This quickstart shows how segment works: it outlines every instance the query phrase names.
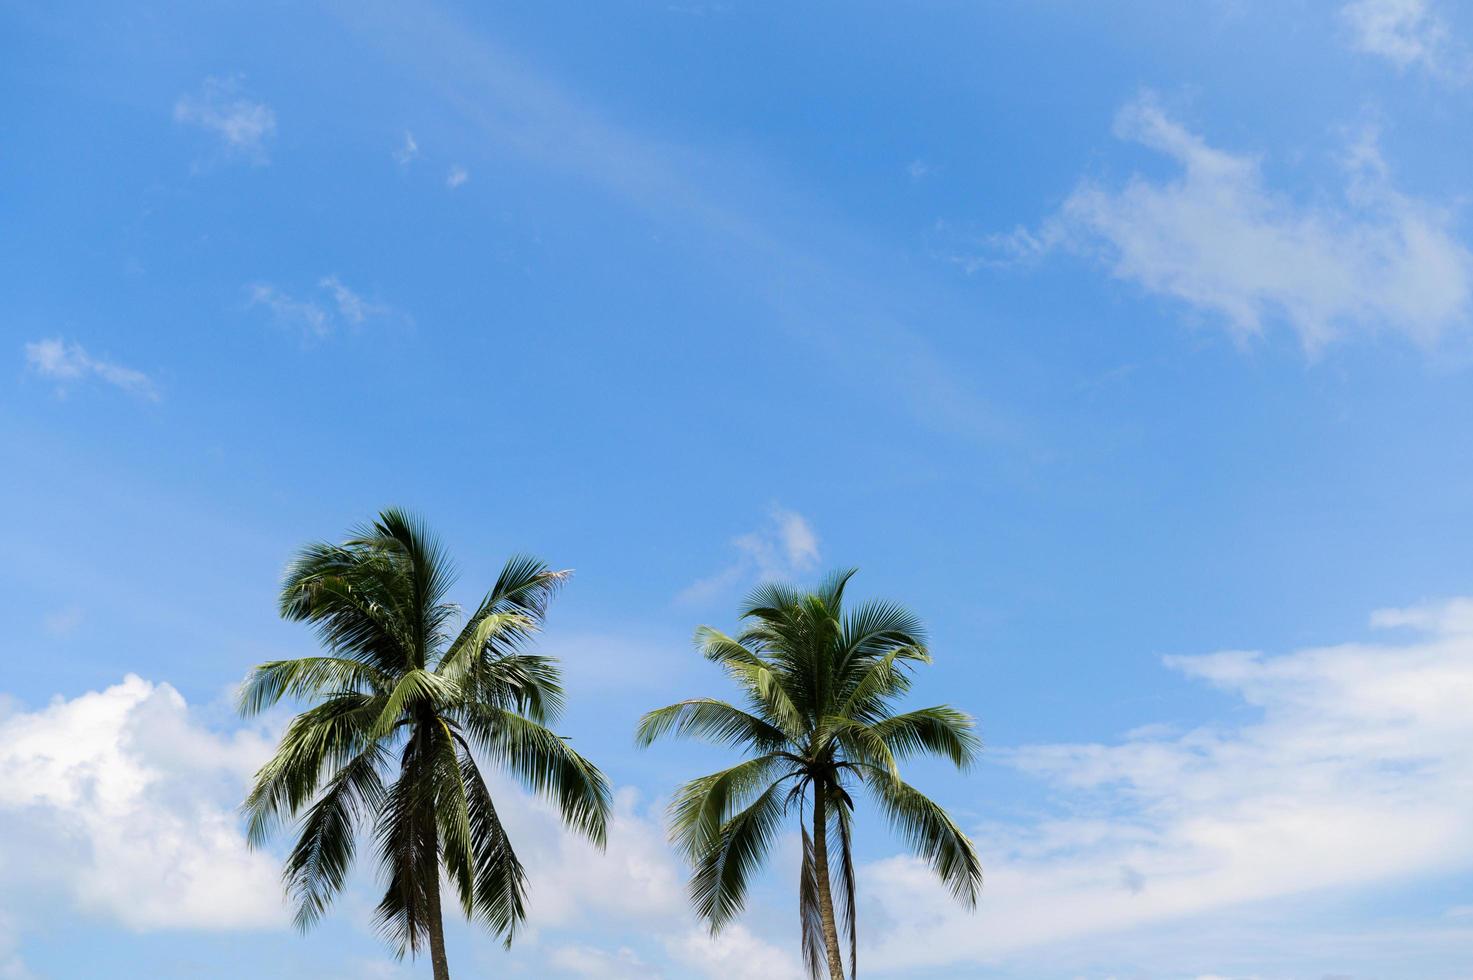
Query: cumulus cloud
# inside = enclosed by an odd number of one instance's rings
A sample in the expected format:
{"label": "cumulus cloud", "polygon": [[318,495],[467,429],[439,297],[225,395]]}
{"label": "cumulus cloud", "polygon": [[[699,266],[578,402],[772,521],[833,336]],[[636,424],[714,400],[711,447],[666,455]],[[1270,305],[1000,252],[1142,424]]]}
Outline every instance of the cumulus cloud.
{"label": "cumulus cloud", "polygon": [[300,332],[304,339],[312,340],[326,338],[342,325],[359,326],[372,318],[390,316],[394,311],[389,306],[369,300],[349,287],[334,274],[318,280],[318,289],[327,295],[316,298],[295,296],[270,283],[258,282],[248,286],[248,306],[264,308],[278,325]]}
{"label": "cumulus cloud", "polygon": [[[59,901],[84,914],[140,931],[183,929],[232,930],[285,927],[287,915],[280,878],[280,856],[248,850],[237,808],[251,776],[272,750],[273,738],[264,728],[242,727],[224,733],[204,725],[174,688],[129,674],[119,684],[35,709],[0,714],[0,835],[8,842],[0,863],[0,978],[28,976],[13,939],[25,929],[52,923],[57,917],[37,911],[39,901]],[[554,805],[529,795],[493,766],[488,771],[501,815],[530,876],[528,928],[516,950],[562,975],[610,978],[667,976],[723,978],[796,976],[792,958],[739,924],[713,940],[697,925],[687,905],[683,870],[666,841],[660,818],[631,788],[618,789],[605,851],[563,830]],[[366,930],[378,889],[356,877],[338,911]],[[592,941],[599,935],[636,937],[648,946],[637,951],[614,942],[605,950]],[[400,975],[383,963],[354,965],[360,975]],[[360,871],[373,866],[366,851],[360,854]]]}
{"label": "cumulus cloud", "polygon": [[731,543],[737,554],[731,563],[719,571],[690,585],[680,593],[677,600],[692,603],[707,602],[722,595],[744,582],[790,578],[813,570],[820,560],[819,540],[810,524],[801,514],[774,506],[764,527],[735,537]]}
{"label": "cumulus cloud", "polygon": [[666,942],[666,950],[676,962],[713,980],[799,980],[806,975],[801,969],[795,956],[764,941],[741,924],[733,924],[714,937],[705,929],[692,929],[675,939]]}
{"label": "cumulus cloud", "polygon": [[1418,68],[1439,76],[1465,78],[1468,67],[1466,55],[1455,42],[1447,23],[1428,0],[1354,0],[1341,8],[1341,15],[1350,31],[1351,43],[1355,49],[1387,59],[1400,69]]}
{"label": "cumulus cloud", "polygon": [[[888,926],[868,954],[881,970],[968,963],[1019,963],[1101,952],[1110,936],[1134,935],[1137,949],[1159,934],[1139,931],[1196,915],[1219,921],[1226,909],[1251,909],[1284,897],[1363,893],[1383,883],[1473,871],[1473,713],[1473,642],[1468,599],[1376,614],[1376,624],[1424,630],[1400,641],[1309,648],[1280,656],[1238,651],[1166,659],[1166,665],[1235,697],[1255,717],[1244,724],[1204,726],[1173,734],[1157,726],[1110,744],[1038,745],[1001,753],[1008,763],[1045,781],[1063,807],[1028,824],[982,826],[978,834],[990,867],[984,902],[975,917],[957,912],[923,866],[906,857],[867,865],[862,885]],[[1467,948],[1473,929],[1440,923],[1417,938],[1419,953]],[[1340,945],[1338,968],[1363,966],[1376,954],[1365,935]],[[1246,951],[1213,950],[1224,974],[1266,951],[1262,937]],[[1205,966],[1206,940],[1196,935],[1194,963]],[[1392,947],[1407,961],[1405,926]]]}
{"label": "cumulus cloud", "polygon": [[1124,108],[1116,120],[1115,135],[1162,153],[1181,169],[1177,176],[1161,180],[1135,175],[1119,188],[1083,181],[1039,231],[1020,230],[991,243],[1016,259],[1064,247],[1101,258],[1116,277],[1216,317],[1241,338],[1261,333],[1271,321],[1292,326],[1307,349],[1314,350],[1350,331],[1392,331],[1430,345],[1451,329],[1467,325],[1473,288],[1473,254],[1452,232],[1447,211],[1398,191],[1392,184],[1373,132],[1362,135],[1344,156],[1343,204],[1301,203],[1266,186],[1259,159],[1215,148],[1170,117],[1149,94]]}
{"label": "cumulus cloud", "polygon": [[158,401],[159,393],[152,379],[142,372],[105,359],[94,357],[80,344],[57,337],[40,340],[23,345],[27,368],[40,377],[56,382],[58,393],[65,394],[71,386],[89,381],[99,381],[146,400]]}
{"label": "cumulus cloud", "polygon": [[177,123],[195,126],[213,134],[226,152],[262,164],[268,162],[267,145],[277,129],[275,112],[265,104],[241,95],[239,79],[207,78],[197,93],[180,97],[174,105],[174,118]]}
{"label": "cumulus cloud", "polygon": [[271,927],[284,921],[278,870],[273,859],[247,851],[235,808],[249,774],[268,751],[264,740],[250,731],[221,736],[194,721],[183,698],[173,688],[129,675],[120,684],[32,711],[20,711],[0,720],[0,826],[8,843],[6,860],[0,870],[0,912],[17,919],[27,916],[35,890],[56,890],[80,910],[140,930],[183,928],[224,929]]}

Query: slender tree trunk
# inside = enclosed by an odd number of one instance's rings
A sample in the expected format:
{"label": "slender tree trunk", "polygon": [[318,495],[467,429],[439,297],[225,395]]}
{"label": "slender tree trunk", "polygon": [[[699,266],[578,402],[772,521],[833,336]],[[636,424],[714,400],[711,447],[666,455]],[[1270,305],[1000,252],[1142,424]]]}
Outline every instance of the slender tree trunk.
{"label": "slender tree trunk", "polygon": [[813,842],[815,875],[820,909],[820,915],[829,971],[831,980],[846,980],[838,938],[831,893],[827,851],[827,827],[825,794],[822,786],[815,786]]}
{"label": "slender tree trunk", "polygon": [[434,980],[450,980],[443,931],[443,926],[440,897],[440,884],[436,873],[436,878],[429,888],[427,897],[430,956]]}

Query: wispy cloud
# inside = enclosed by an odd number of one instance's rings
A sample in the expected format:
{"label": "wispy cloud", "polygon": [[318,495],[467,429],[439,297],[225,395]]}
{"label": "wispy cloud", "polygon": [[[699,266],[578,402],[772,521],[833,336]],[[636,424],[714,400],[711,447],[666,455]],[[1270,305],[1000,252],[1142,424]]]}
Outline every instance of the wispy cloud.
{"label": "wispy cloud", "polygon": [[295,298],[269,283],[254,283],[248,287],[250,305],[266,308],[277,323],[300,331],[306,338],[319,338],[327,336],[332,330],[332,321],[326,309],[314,301]]}
{"label": "wispy cloud", "polygon": [[[1182,962],[1167,962],[1164,924],[1192,916],[1220,917],[1230,907],[1242,913],[1293,894],[1306,909],[1313,893],[1351,895],[1388,883],[1473,870],[1473,825],[1466,819],[1473,772],[1473,601],[1460,601],[1376,614],[1376,623],[1428,629],[1398,642],[1340,644],[1274,656],[1238,651],[1166,659],[1167,666],[1230,694],[1252,720],[1177,731],[1154,725],[1113,743],[1037,745],[999,753],[1008,763],[1045,781],[1060,808],[1027,823],[982,826],[978,837],[989,860],[986,913],[973,917],[957,912],[923,866],[905,857],[878,862],[866,869],[865,893],[877,899],[891,927],[877,943],[869,961],[881,970],[982,962],[1024,964],[1085,957],[1104,974],[1109,936],[1133,937],[1132,950],[1153,949],[1152,974],[1181,975]],[[1190,962],[1232,975],[1248,974],[1270,948],[1261,936],[1250,951],[1211,947],[1196,932]],[[1400,955],[1409,975],[1432,976],[1408,966],[1407,937],[1362,937],[1340,948],[1339,973],[1354,965],[1375,972],[1371,957]],[[1424,950],[1435,944],[1444,958],[1473,938],[1467,924],[1448,923],[1421,937]],[[1301,949],[1287,975],[1310,975],[1311,955]]]}
{"label": "wispy cloud", "polygon": [[227,153],[245,158],[260,164],[268,162],[267,146],[276,129],[276,115],[268,105],[253,100],[241,94],[239,79],[212,78],[206,79],[198,93],[181,96],[174,105],[174,119],[181,124],[197,126],[215,135]]}
{"label": "wispy cloud", "polygon": [[42,617],[42,628],[47,634],[58,638],[62,638],[72,635],[82,623],[83,615],[80,607],[73,605],[50,612]]}
{"label": "wispy cloud", "polygon": [[401,146],[393,152],[393,159],[401,166],[407,166],[415,160],[420,154],[420,148],[412,133],[406,130]]}
{"label": "wispy cloud", "polygon": [[1467,80],[1470,68],[1467,50],[1455,40],[1447,23],[1429,0],[1354,0],[1341,8],[1341,16],[1351,31],[1351,43],[1357,50],[1384,58],[1401,69],[1418,68],[1434,75],[1454,80]]}
{"label": "wispy cloud", "polygon": [[151,378],[143,372],[89,354],[81,344],[58,338],[48,338],[24,344],[24,352],[28,369],[40,377],[56,382],[58,393],[64,394],[74,385],[92,381],[99,381],[146,400],[157,401],[160,397],[156,386]]}
{"label": "wispy cloud", "polygon": [[915,321],[917,307],[937,303],[936,293],[890,286],[891,278],[872,273],[875,253],[848,228],[836,226],[801,201],[795,189],[774,178],[766,180],[749,158],[729,158],[621,125],[583,94],[569,90],[441,6],[429,4],[409,12],[387,5],[343,6],[345,19],[391,58],[404,63],[443,95],[447,107],[502,152],[513,152],[550,173],[585,179],[659,220],[694,233],[713,245],[713,273],[739,280],[741,289],[771,305],[774,322],[837,369],[837,379],[869,388],[877,372],[892,380],[898,402],[925,424],[969,439],[993,443],[1019,441],[1019,422],[1001,414],[972,373],[934,349]]}
{"label": "wispy cloud", "polygon": [[1447,210],[1403,193],[1392,184],[1374,132],[1365,132],[1344,153],[1343,204],[1301,203],[1266,186],[1258,158],[1217,149],[1170,117],[1150,94],[1123,108],[1116,121],[1115,135],[1166,155],[1182,169],[1177,177],[1159,181],[1136,174],[1118,189],[1088,179],[1077,186],[1057,213],[1037,231],[1023,229],[991,239],[991,259],[1036,257],[1060,246],[1101,258],[1115,276],[1218,317],[1239,337],[1259,334],[1269,322],[1280,321],[1295,329],[1306,349],[1314,350],[1351,331],[1397,331],[1422,344],[1432,344],[1450,329],[1468,324],[1473,294],[1473,253],[1453,234]]}
{"label": "wispy cloud", "polygon": [[390,316],[394,311],[389,305],[368,300],[345,284],[334,274],[319,279],[318,289],[327,294],[319,299],[294,296],[269,283],[259,282],[248,286],[249,306],[265,308],[277,324],[299,332],[308,340],[325,338],[343,324],[358,326],[372,318]]}
{"label": "wispy cloud", "polygon": [[391,311],[385,305],[368,301],[345,285],[336,275],[325,277],[319,281],[319,287],[330,292],[340,316],[349,323],[360,324],[370,317],[384,315]]}
{"label": "wispy cloud", "polygon": [[469,173],[464,167],[457,165],[451,167],[447,175],[446,181],[447,187],[453,190],[461,186],[467,182],[469,178]]}
{"label": "wispy cloud", "polygon": [[688,586],[676,597],[679,602],[702,603],[718,597],[745,582],[789,578],[813,570],[820,560],[819,541],[809,522],[799,513],[773,506],[767,522],[762,527],[734,538],[731,543],[736,553],[735,559],[723,569]]}

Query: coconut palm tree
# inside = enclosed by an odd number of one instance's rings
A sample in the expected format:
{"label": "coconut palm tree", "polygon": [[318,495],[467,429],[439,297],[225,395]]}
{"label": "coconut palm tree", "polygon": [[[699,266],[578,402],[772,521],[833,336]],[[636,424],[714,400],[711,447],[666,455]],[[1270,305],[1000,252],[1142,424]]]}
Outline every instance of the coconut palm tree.
{"label": "coconut palm tree", "polygon": [[449,560],[419,520],[391,508],[339,545],[318,542],[303,549],[288,568],[280,600],[281,616],[314,625],[324,654],[261,664],[247,677],[240,695],[240,710],[253,716],[285,698],[313,702],[286,727],[276,754],[260,769],[244,805],[250,844],[260,846],[286,820],[300,818],[297,839],[285,863],[284,878],[301,930],[317,921],[343,886],[358,836],[371,832],[385,889],[375,923],[401,956],[428,948],[435,980],[448,980],[441,911],[440,871],[446,876],[467,918],[481,921],[509,944],[524,915],[526,878],[482,776],[481,759],[501,764],[532,790],[555,800],[566,823],[602,846],[611,799],[603,774],[545,726],[563,705],[557,664],[523,649],[542,623],[549,599],[567,576],[530,557],[513,557],[468,619],[446,598],[455,577]]}
{"label": "coconut palm tree", "polygon": [[858,967],[852,831],[855,803],[851,791],[862,787],[914,850],[966,906],[974,906],[983,873],[972,844],[941,807],[900,779],[899,761],[922,752],[937,755],[965,770],[980,748],[970,716],[946,705],[893,714],[893,703],[908,691],[913,665],[931,662],[919,620],[904,608],[885,602],[866,602],[846,612],[843,601],[852,570],[832,575],[816,591],[805,592],[780,584],[763,584],[752,593],[741,612],[745,626],[735,638],[708,627],[697,629],[696,643],[707,658],[722,666],[740,689],[744,707],[708,697],[687,700],[645,714],[636,736],[645,747],[666,734],[687,735],[743,749],[750,757],[737,765],[693,780],[681,789],[670,806],[672,837],[692,864],[691,894],[696,910],[715,933],[743,909],[748,883],[782,827],[784,815],[796,809],[803,839],[799,899],[803,955],[811,977],[844,980],[844,967],[835,913],[835,895],[848,948],[851,977]]}

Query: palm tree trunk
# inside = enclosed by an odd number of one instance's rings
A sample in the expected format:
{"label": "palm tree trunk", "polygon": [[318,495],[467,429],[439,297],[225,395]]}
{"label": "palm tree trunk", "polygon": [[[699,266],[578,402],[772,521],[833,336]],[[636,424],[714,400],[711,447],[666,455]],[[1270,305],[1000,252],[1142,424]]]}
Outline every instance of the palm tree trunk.
{"label": "palm tree trunk", "polygon": [[434,980],[450,980],[443,931],[438,874],[435,881],[428,887],[427,902],[430,956]]}
{"label": "palm tree trunk", "polygon": [[820,915],[829,971],[831,980],[844,980],[845,976],[839,944],[832,901],[828,866],[826,805],[824,789],[816,785],[813,818],[814,824],[813,833],[814,867],[820,910]]}

